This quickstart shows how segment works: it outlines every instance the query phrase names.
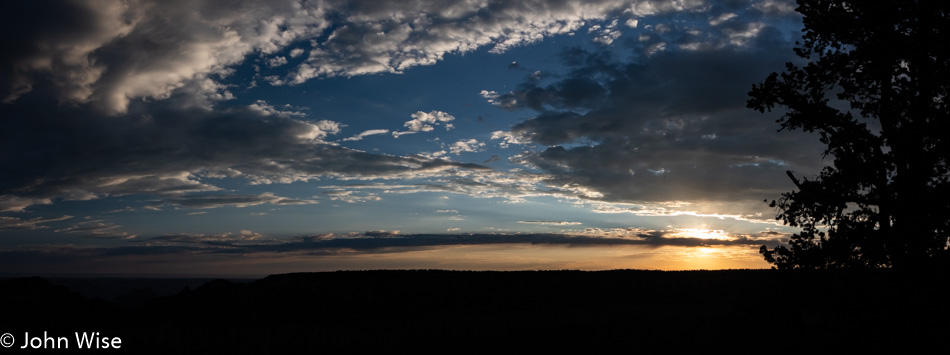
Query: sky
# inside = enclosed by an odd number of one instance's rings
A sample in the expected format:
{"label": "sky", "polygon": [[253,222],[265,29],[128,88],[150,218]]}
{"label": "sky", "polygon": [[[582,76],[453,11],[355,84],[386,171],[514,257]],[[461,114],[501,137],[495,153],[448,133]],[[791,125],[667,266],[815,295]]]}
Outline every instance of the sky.
{"label": "sky", "polygon": [[762,113],[746,108],[749,89],[786,63],[799,61],[791,49],[801,36],[802,19],[791,2],[776,0],[732,1],[695,0],[359,1],[89,1],[40,0],[3,3],[0,66],[0,270],[7,274],[192,275],[258,275],[304,271],[382,269],[522,270],[527,269],[689,269],[768,268],[757,248],[782,242],[795,230],[775,220],[776,211],[765,202],[793,189],[786,170],[808,178],[826,165],[817,135],[777,130],[780,112]]}

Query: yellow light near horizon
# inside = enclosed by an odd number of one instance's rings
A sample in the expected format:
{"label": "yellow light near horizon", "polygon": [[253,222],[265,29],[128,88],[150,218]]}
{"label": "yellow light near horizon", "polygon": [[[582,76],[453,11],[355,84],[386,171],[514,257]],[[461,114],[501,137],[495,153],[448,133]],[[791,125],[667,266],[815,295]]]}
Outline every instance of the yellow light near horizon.
{"label": "yellow light near horizon", "polygon": [[680,228],[673,234],[679,237],[695,238],[704,239],[714,239],[725,240],[730,239],[728,233],[722,230],[701,229],[695,228]]}

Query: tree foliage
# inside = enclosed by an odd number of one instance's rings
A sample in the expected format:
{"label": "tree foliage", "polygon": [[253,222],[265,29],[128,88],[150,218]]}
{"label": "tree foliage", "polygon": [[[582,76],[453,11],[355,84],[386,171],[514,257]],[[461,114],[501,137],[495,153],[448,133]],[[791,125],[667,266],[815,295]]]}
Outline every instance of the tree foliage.
{"label": "tree foliage", "polygon": [[762,112],[778,107],[786,109],[778,122],[783,129],[817,132],[826,148],[824,155],[833,158],[833,165],[824,168],[817,177],[799,179],[792,172],[788,174],[797,189],[770,203],[779,210],[776,218],[802,231],[791,237],[787,246],[759,249],[765,259],[779,268],[889,267],[915,268],[947,263],[950,232],[950,141],[948,90],[950,86],[950,1],[861,1],[799,0],[797,11],[804,16],[804,34],[794,51],[808,62],[803,68],[788,62],[783,73],[773,73],[751,90],[748,106]]}

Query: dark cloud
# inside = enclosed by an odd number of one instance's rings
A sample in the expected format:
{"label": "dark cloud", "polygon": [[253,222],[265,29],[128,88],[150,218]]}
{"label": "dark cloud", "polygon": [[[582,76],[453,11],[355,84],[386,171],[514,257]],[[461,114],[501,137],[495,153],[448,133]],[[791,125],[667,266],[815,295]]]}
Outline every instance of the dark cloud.
{"label": "dark cloud", "polygon": [[[82,255],[151,255],[185,253],[235,254],[274,253],[294,253],[314,255],[335,255],[343,253],[386,253],[431,248],[466,245],[488,245],[525,244],[580,247],[587,246],[638,245],[650,247],[671,246],[698,247],[776,244],[778,236],[767,233],[759,235],[739,235],[724,239],[708,239],[678,236],[672,231],[644,231],[614,236],[586,234],[532,233],[459,234],[405,234],[383,231],[377,231],[339,235],[326,234],[280,239],[271,238],[249,231],[214,235],[204,234],[172,234],[149,238],[135,238],[125,246],[75,249],[67,246],[40,248],[46,252]],[[88,221],[67,232],[84,233],[79,230],[94,231],[104,229],[113,229],[114,225],[100,221]]]}
{"label": "dark cloud", "polygon": [[[129,113],[116,117],[97,114],[83,106],[60,106],[31,93],[9,109],[4,118],[6,128],[0,134],[0,165],[7,167],[0,172],[0,207],[5,211],[20,210],[32,204],[49,203],[53,199],[85,200],[106,196],[137,194],[176,196],[219,190],[213,183],[218,178],[237,177],[261,184],[303,181],[322,176],[343,176],[363,178],[388,177],[416,177],[459,169],[485,169],[480,166],[418,156],[403,157],[366,153],[326,143],[323,138],[339,130],[330,121],[315,122],[276,110],[263,103],[214,111],[178,108],[173,99],[151,103],[144,102],[132,105]],[[238,204],[224,201],[224,197],[188,197],[166,197],[168,203],[184,206]],[[264,195],[249,198],[261,203],[288,203],[293,201]]]}
{"label": "dark cloud", "polygon": [[489,159],[487,159],[480,164],[487,164],[495,162],[500,160],[500,158],[497,154],[493,154]]}
{"label": "dark cloud", "polygon": [[[268,258],[272,261],[283,258],[291,262],[302,257],[313,257],[346,255],[351,256],[398,253],[469,245],[498,246],[522,244],[569,247],[630,246],[656,247],[667,246],[696,247],[747,247],[751,249],[763,244],[773,246],[784,236],[767,232],[754,235],[736,235],[723,239],[706,239],[677,236],[676,231],[646,231],[631,229],[618,232],[572,234],[545,233],[513,234],[404,234],[382,231],[338,235],[322,234],[283,239],[270,238],[250,231],[220,234],[171,234],[148,238],[139,238],[118,242],[124,245],[111,247],[43,246],[23,246],[12,249],[0,248],[0,264],[9,273],[56,273],[95,270],[101,273],[116,273],[115,267],[154,274],[156,265],[165,265],[165,270],[188,272],[194,271],[190,263],[211,263],[217,267],[228,257],[241,257],[224,263],[231,265],[244,264],[257,257]],[[166,265],[170,260],[176,265]]]}
{"label": "dark cloud", "polygon": [[279,243],[274,239],[268,238],[259,233],[255,233],[248,230],[244,230],[239,233],[227,233],[214,235],[206,234],[169,234],[142,240],[136,240],[135,243],[144,243],[149,247],[175,245],[203,245],[207,247],[218,247],[225,248],[234,247],[243,244],[254,243],[258,244]]}

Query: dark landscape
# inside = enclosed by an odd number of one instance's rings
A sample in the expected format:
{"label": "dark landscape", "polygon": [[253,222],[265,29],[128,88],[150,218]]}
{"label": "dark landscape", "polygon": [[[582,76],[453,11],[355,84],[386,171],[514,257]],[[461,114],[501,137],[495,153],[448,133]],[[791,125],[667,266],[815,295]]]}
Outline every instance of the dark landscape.
{"label": "dark landscape", "polygon": [[[866,349],[905,351],[925,346],[950,350],[944,339],[950,330],[948,296],[944,274],[905,273],[893,270],[806,271],[800,270],[648,271],[534,271],[484,272],[421,270],[396,271],[351,271],[273,275],[259,280],[212,280],[192,289],[197,279],[15,278],[0,281],[0,300],[6,309],[0,321],[1,330],[16,335],[16,344],[5,352],[29,352],[35,349],[20,349],[22,334],[60,336],[96,331],[103,336],[122,338],[121,348],[94,351],[138,353],[260,353],[353,352],[403,349],[460,353],[508,350],[532,351],[560,349],[597,350],[623,349],[627,352],[689,351],[700,352],[710,349],[733,349],[745,352],[793,352],[823,349],[847,351]],[[169,296],[169,287],[183,287]]]}

